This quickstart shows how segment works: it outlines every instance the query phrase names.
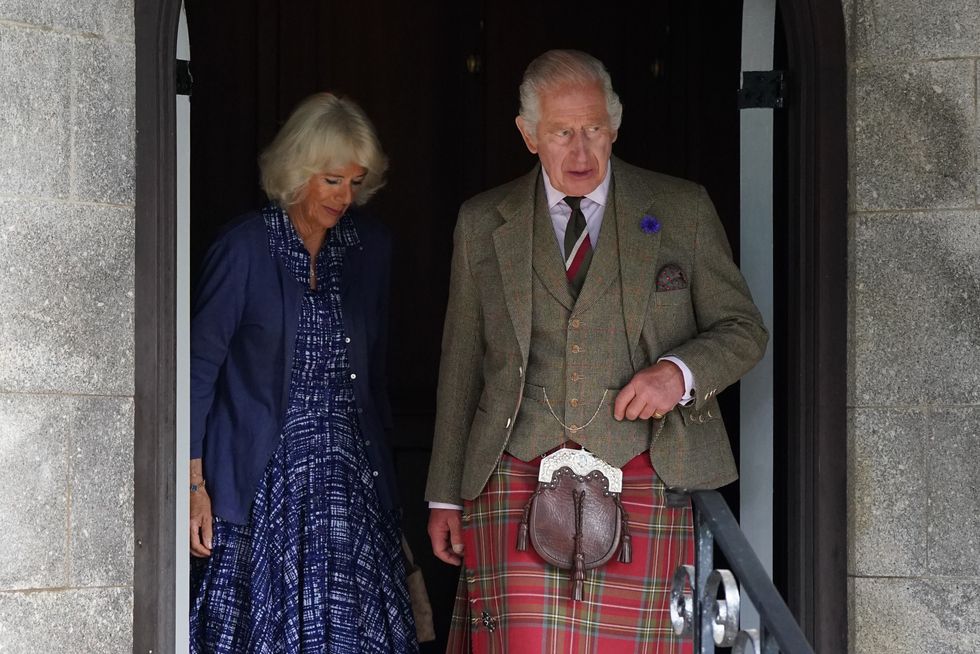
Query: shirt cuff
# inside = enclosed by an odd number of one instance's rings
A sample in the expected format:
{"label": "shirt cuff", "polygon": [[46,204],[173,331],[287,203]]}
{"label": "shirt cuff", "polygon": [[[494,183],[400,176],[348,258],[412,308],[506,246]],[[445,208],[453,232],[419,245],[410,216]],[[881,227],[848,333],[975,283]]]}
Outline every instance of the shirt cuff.
{"label": "shirt cuff", "polygon": [[679,367],[682,373],[684,381],[685,392],[679,401],[680,406],[688,406],[694,400],[696,391],[692,372],[684,362],[675,356],[668,355],[659,358],[658,361],[670,361]]}
{"label": "shirt cuff", "polygon": [[449,509],[463,511],[463,506],[458,505],[450,503],[438,502],[434,502],[430,501],[428,505],[430,509]]}

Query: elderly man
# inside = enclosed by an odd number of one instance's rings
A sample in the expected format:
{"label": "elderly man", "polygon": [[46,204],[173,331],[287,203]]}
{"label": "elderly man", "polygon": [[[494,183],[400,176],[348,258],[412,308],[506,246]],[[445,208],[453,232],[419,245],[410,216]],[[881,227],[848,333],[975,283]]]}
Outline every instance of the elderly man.
{"label": "elderly man", "polygon": [[[429,532],[436,557],[463,567],[450,638],[450,652],[684,652],[669,625],[669,586],[674,568],[693,559],[690,506],[676,490],[720,487],[736,479],[736,469],[715,395],[745,374],[763,355],[768,338],[706,191],[696,184],[635,168],[611,156],[623,110],[603,63],[580,51],[548,51],[530,64],[522,81],[517,126],[529,150],[538,155],[541,164],[521,178],[472,198],[462,206],[455,232],[451,282],[440,369],[435,437],[426,493],[430,506]],[[560,448],[583,448],[610,477],[622,470],[621,508],[629,517],[622,535],[631,551],[583,574],[557,568],[539,555],[541,539],[526,547],[526,505],[537,487],[540,461]],[[575,536],[594,527],[567,519]]]}

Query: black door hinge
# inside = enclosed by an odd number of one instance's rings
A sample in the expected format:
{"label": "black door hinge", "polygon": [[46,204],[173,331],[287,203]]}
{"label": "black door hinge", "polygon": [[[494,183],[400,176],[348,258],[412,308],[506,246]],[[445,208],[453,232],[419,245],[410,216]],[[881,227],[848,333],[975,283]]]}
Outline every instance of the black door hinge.
{"label": "black door hinge", "polygon": [[743,71],[742,76],[742,87],[738,92],[738,109],[753,108],[774,108],[779,109],[784,108],[786,103],[787,87],[786,72],[777,70],[770,71]]}
{"label": "black door hinge", "polygon": [[193,78],[190,69],[190,63],[188,60],[176,59],[176,91],[177,95],[191,96]]}

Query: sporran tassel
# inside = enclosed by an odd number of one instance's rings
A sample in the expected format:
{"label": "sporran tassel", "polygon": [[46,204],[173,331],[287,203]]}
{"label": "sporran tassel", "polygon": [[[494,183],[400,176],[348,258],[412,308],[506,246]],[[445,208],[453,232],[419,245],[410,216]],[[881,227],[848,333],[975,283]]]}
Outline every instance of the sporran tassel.
{"label": "sporran tassel", "polygon": [[582,535],[582,504],[584,500],[585,491],[581,491],[573,494],[575,513],[575,520],[576,530],[574,536],[574,549],[573,584],[573,601],[582,601],[584,594],[584,583],[585,575],[584,554],[581,547]]}
{"label": "sporran tassel", "polygon": [[577,552],[575,558],[573,577],[573,601],[582,601],[584,594],[584,581],[585,577],[584,562],[584,557],[581,552]]}
{"label": "sporran tassel", "polygon": [[616,494],[616,503],[619,508],[621,519],[621,540],[618,561],[622,563],[629,564],[632,560],[632,555],[631,538],[628,521],[629,517],[623,508],[619,496]]}
{"label": "sporran tassel", "polygon": [[534,493],[524,507],[521,520],[518,531],[518,535],[516,549],[519,551],[526,551],[528,546],[529,515],[533,499],[537,493]]}
{"label": "sporran tassel", "polygon": [[628,564],[632,561],[631,538],[628,533],[624,533],[621,539],[620,549],[618,557],[618,561],[622,563]]}

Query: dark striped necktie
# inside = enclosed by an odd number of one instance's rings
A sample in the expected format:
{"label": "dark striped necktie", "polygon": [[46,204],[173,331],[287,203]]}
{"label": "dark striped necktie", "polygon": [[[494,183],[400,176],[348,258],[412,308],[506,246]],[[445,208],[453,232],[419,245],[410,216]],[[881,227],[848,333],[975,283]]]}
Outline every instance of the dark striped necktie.
{"label": "dark striped necktie", "polygon": [[565,203],[572,209],[565,231],[564,244],[566,274],[573,296],[577,297],[581,289],[587,274],[593,251],[584,215],[580,208],[580,204],[583,198],[569,196],[564,198]]}

